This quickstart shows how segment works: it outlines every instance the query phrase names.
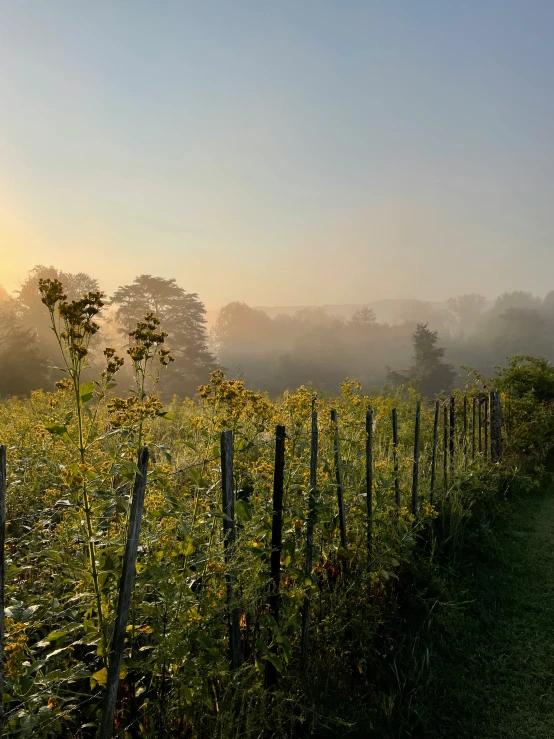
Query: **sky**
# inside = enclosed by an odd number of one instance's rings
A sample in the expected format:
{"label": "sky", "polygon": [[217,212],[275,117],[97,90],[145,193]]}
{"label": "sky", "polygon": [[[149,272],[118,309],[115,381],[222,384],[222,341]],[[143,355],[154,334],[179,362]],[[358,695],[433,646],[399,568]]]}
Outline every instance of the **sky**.
{"label": "sky", "polygon": [[93,274],[108,293],[143,272],[175,279],[188,291],[197,292],[210,310],[236,299],[255,305],[294,305],[368,302],[385,298],[415,297],[434,301],[470,291],[492,297],[506,290],[525,289],[541,295],[554,288],[554,3],[550,0],[278,0],[177,0],[47,0],[0,0],[0,283],[13,290],[36,263]]}

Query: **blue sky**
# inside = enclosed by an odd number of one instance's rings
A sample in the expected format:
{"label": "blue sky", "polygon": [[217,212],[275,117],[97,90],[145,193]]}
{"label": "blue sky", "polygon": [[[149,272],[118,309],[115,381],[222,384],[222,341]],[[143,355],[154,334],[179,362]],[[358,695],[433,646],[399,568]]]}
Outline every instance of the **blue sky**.
{"label": "blue sky", "polygon": [[256,305],[361,302],[387,297],[441,298],[476,290],[491,297],[506,289],[529,289],[541,295],[554,287],[553,213],[554,135],[554,3],[529,0],[343,2],[145,1],[3,0],[0,9],[0,282],[12,288],[36,262],[96,275],[107,291],[143,272],[174,278],[214,308],[236,298]]}

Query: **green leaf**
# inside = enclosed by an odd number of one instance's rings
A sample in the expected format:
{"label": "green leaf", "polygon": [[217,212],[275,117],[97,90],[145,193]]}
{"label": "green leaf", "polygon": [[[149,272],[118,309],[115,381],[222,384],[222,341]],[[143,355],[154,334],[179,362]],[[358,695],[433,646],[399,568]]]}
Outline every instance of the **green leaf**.
{"label": "green leaf", "polygon": [[44,427],[47,431],[53,435],[63,436],[68,434],[67,429],[65,425],[54,423],[44,423]]}
{"label": "green leaf", "polygon": [[186,556],[190,555],[195,551],[194,542],[192,536],[189,534],[184,537],[184,540],[180,543],[179,547],[179,551]]}
{"label": "green leaf", "polygon": [[91,689],[93,689],[97,684],[105,687],[107,683],[107,676],[108,676],[106,668],[102,668],[91,675],[90,682]]}
{"label": "green leaf", "polygon": [[284,665],[282,660],[278,656],[274,654],[269,652],[264,655],[264,659],[268,660],[275,668],[281,674],[284,670]]}
{"label": "green leaf", "polygon": [[82,403],[86,403],[90,401],[93,397],[96,386],[94,382],[85,383],[80,386],[79,393],[80,399]]}
{"label": "green leaf", "polygon": [[285,567],[289,565],[294,557],[295,551],[295,540],[291,538],[286,540],[282,546],[281,555],[284,560]]}
{"label": "green leaf", "polygon": [[54,650],[47,655],[46,655],[45,659],[46,661],[51,659],[51,658],[60,654],[63,653],[69,649],[69,647],[63,647]]}
{"label": "green leaf", "polygon": [[248,499],[240,499],[235,502],[235,509],[237,517],[240,522],[246,522],[252,520],[253,514],[253,507],[251,503]]}

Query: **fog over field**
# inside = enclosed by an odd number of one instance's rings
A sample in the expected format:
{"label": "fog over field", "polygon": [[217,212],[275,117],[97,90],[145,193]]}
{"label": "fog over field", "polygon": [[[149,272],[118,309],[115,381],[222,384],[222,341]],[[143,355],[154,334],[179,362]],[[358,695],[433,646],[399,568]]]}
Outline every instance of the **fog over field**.
{"label": "fog over field", "polygon": [[[98,317],[102,330],[91,347],[91,369],[103,360],[102,349],[111,345],[124,352],[129,344],[129,332],[149,311],[159,316],[175,359],[159,386],[164,395],[193,396],[215,368],[222,368],[229,377],[241,379],[250,389],[267,391],[272,397],[305,384],[325,394],[335,393],[346,376],[361,381],[366,389],[374,391],[414,383],[428,396],[462,386],[469,367],[489,377],[513,355],[534,355],[554,360],[554,290],[541,297],[525,291],[506,292],[492,300],[476,293],[467,293],[438,303],[412,299],[384,300],[359,304],[313,306],[252,307],[242,301],[232,301],[217,311],[206,311],[200,296],[187,291],[174,280],[143,274],[104,298],[105,305]],[[49,318],[38,291],[39,279],[60,279],[70,299],[103,288],[99,281],[85,273],[67,273],[51,267],[37,266],[13,293],[3,289],[0,295],[0,392],[3,396],[26,394],[37,388],[52,388],[60,373],[55,369],[58,346],[49,327]]]}

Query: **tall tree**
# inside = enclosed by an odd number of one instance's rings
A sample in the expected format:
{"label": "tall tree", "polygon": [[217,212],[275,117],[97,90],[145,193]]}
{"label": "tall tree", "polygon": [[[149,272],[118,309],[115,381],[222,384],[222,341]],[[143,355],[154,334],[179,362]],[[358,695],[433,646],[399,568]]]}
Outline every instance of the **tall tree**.
{"label": "tall tree", "polygon": [[361,328],[366,328],[370,326],[374,326],[376,323],[376,315],[374,310],[366,306],[362,308],[357,310],[352,316],[349,323],[353,326]]}
{"label": "tall tree", "polygon": [[431,397],[442,391],[450,392],[453,387],[455,375],[453,366],[444,362],[445,348],[437,346],[439,332],[430,330],[426,324],[419,322],[413,336],[414,358],[413,374],[420,382],[420,390],[423,396]]}
{"label": "tall tree", "polygon": [[500,315],[506,311],[511,309],[526,310],[539,310],[542,302],[540,297],[536,296],[529,292],[523,291],[504,292],[497,298],[492,309],[493,314]]}
{"label": "tall tree", "polygon": [[58,279],[63,285],[69,300],[77,299],[89,292],[95,292],[99,290],[98,282],[86,273],[67,273],[59,270],[52,266],[37,265],[29,272],[27,277],[16,292],[15,305],[16,314],[23,328],[31,329],[35,332],[40,351],[51,359],[57,356],[58,347],[55,337],[50,327],[48,314],[41,301],[41,297],[38,287],[39,279]]}
{"label": "tall tree", "polygon": [[8,298],[0,302],[0,396],[21,395],[26,395],[32,390],[42,387],[47,383],[48,371],[46,359],[41,352],[37,341],[36,334],[32,329],[24,329],[19,323]]}
{"label": "tall tree", "polygon": [[[234,301],[221,308],[212,331],[213,340],[219,354],[226,358],[239,352],[247,353],[263,350],[273,342],[273,333],[274,321],[263,311],[249,306],[243,302]],[[222,359],[224,363],[228,360]]]}
{"label": "tall tree", "polygon": [[441,391],[450,392],[454,384],[455,373],[453,366],[444,362],[445,348],[437,346],[438,332],[429,330],[427,323],[418,323],[412,338],[414,351],[412,368],[406,371],[395,371],[388,369],[388,382],[394,385],[404,384],[413,380],[418,380],[421,394],[425,397],[432,397]]}
{"label": "tall tree", "polygon": [[462,336],[466,336],[474,331],[475,327],[481,316],[486,306],[487,301],[483,295],[473,293],[471,294],[464,294],[448,300],[448,307],[453,317],[454,327],[454,333]]}
{"label": "tall tree", "polygon": [[205,313],[205,308],[196,293],[188,293],[176,283],[176,279],[166,279],[149,275],[137,276],[131,284],[120,286],[111,298],[111,304],[116,306],[116,317],[122,327],[122,331],[126,334],[149,313],[153,313],[160,319],[162,327],[168,334],[168,345],[171,349],[175,361],[164,375],[163,388],[166,393],[174,393],[182,396],[194,394],[199,384],[205,382],[208,372],[215,367],[215,360],[208,348]]}

